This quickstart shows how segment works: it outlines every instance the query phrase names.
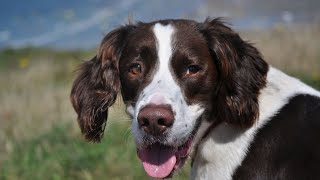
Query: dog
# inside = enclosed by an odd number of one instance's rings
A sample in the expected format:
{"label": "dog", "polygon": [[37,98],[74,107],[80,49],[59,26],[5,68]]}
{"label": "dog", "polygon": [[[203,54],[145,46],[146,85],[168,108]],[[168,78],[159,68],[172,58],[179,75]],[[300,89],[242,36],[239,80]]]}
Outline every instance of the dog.
{"label": "dog", "polygon": [[104,37],[95,57],[81,65],[71,91],[71,100],[78,117],[78,122],[85,138],[90,141],[99,142],[103,136],[108,114],[108,108],[115,102],[117,95],[121,93],[128,114],[132,120],[132,132],[137,148],[137,154],[147,174],[154,178],[170,178],[176,170],[181,168],[188,157],[192,158],[190,179],[320,179],[320,164],[320,92],[310,87],[266,63],[261,54],[251,43],[245,41],[220,18],[207,19],[203,22],[196,22],[191,20],[175,19],[161,20],[148,23],[139,22],[118,27]]}

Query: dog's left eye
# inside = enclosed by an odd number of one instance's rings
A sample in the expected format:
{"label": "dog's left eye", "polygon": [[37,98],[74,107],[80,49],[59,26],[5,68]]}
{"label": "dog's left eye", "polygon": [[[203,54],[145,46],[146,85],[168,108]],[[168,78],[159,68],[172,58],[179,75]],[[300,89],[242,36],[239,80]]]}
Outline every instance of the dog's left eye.
{"label": "dog's left eye", "polygon": [[193,75],[194,75],[198,73],[201,69],[201,67],[196,65],[189,65],[187,68],[186,75],[190,75],[188,76]]}
{"label": "dog's left eye", "polygon": [[134,63],[132,64],[131,64],[128,71],[130,75],[135,76],[140,76],[142,72],[142,65],[138,63]]}

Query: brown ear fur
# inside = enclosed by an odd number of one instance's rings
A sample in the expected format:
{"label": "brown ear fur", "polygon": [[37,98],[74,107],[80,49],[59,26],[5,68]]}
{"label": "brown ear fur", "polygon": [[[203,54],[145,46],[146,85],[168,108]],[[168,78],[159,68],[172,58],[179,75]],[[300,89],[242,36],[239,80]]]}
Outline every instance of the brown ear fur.
{"label": "brown ear fur", "polygon": [[87,140],[96,142],[102,139],[108,115],[108,109],[115,101],[120,89],[120,84],[118,66],[118,62],[120,58],[122,49],[125,43],[125,39],[130,28],[130,26],[124,26],[114,30],[105,36],[99,48],[97,56],[82,64],[79,69],[78,74],[73,84],[71,92],[71,102],[78,116],[78,122],[82,132]]}
{"label": "brown ear fur", "polygon": [[268,69],[268,65],[263,59],[259,51],[249,43],[242,40],[239,35],[226,25],[219,18],[212,20],[208,19],[202,24],[201,31],[204,35],[208,43],[209,48],[218,70],[219,78],[219,86],[213,103],[215,115],[220,121],[224,121],[232,124],[236,124],[242,127],[251,127],[259,115],[259,104],[258,99],[259,91],[266,85],[266,76]]}

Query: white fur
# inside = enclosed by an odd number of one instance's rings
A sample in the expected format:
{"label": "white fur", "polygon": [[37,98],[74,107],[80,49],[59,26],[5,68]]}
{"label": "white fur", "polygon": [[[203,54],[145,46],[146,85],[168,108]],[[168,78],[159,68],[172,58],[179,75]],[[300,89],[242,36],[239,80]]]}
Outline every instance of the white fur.
{"label": "white fur", "polygon": [[265,88],[261,90],[261,93],[259,97],[259,106],[260,116],[255,125],[246,131],[238,129],[225,123],[218,126],[207,136],[198,147],[198,151],[196,155],[191,174],[191,179],[208,179],[227,180],[232,178],[232,175],[236,169],[242,162],[245,157],[249,147],[252,142],[257,131],[262,127],[286,104],[287,104],[290,98],[298,94],[308,94],[320,97],[320,92],[319,92],[304,84],[298,80],[289,76],[274,68],[270,67],[267,78],[267,84]]}
{"label": "white fur", "polygon": [[203,110],[200,105],[195,104],[193,105],[187,105],[181,89],[175,81],[173,77],[173,72],[170,71],[172,51],[172,37],[174,33],[174,28],[170,25],[164,26],[158,23],[154,25],[153,31],[157,41],[158,61],[158,68],[150,84],[145,87],[145,88],[139,96],[136,106],[133,113],[132,108],[127,109],[128,112],[133,114],[133,120],[132,129],[138,146],[143,143],[144,137],[149,136],[144,131],[139,129],[137,118],[138,114],[142,108],[149,104],[166,105],[170,105],[175,115],[175,120],[172,127],[169,131],[166,140],[162,143],[174,146],[178,146],[183,144],[188,139],[191,134],[197,118],[202,114]]}

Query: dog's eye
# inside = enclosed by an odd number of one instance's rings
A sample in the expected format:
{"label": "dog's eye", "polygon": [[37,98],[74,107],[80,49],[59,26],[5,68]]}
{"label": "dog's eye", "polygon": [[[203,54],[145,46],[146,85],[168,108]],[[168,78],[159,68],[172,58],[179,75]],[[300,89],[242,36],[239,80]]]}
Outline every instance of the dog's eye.
{"label": "dog's eye", "polygon": [[187,68],[186,75],[190,75],[188,76],[196,74],[201,70],[201,67],[196,65],[189,65]]}
{"label": "dog's eye", "polygon": [[135,76],[140,76],[142,72],[142,68],[141,64],[137,63],[132,63],[134,64],[131,64],[128,71],[130,75]]}

